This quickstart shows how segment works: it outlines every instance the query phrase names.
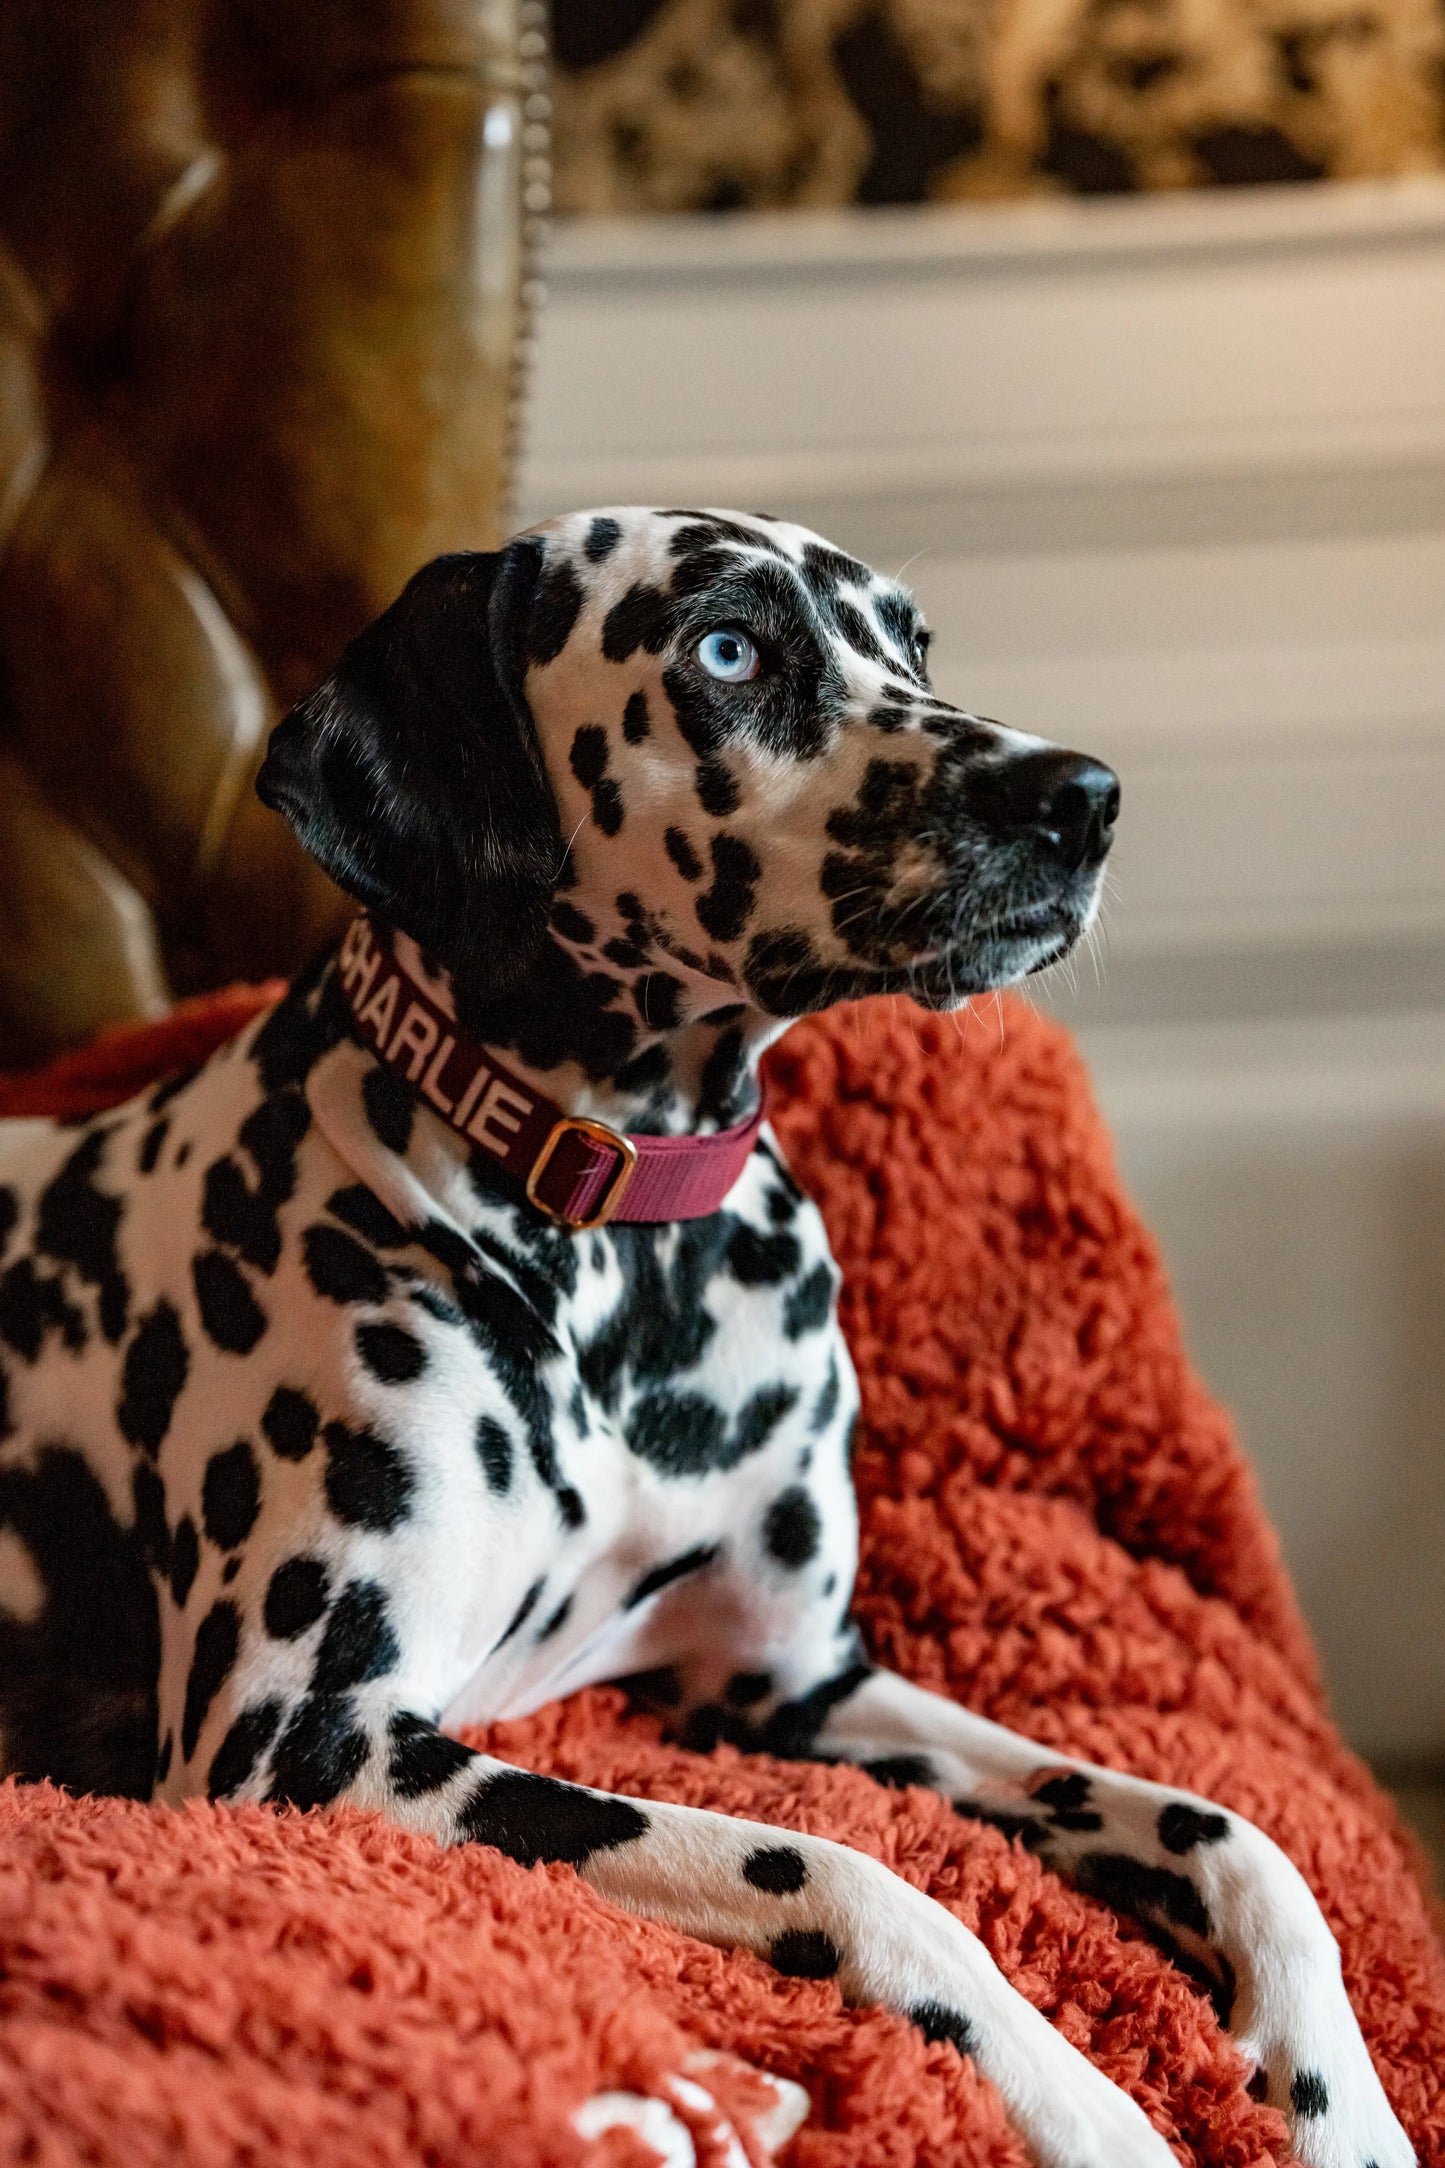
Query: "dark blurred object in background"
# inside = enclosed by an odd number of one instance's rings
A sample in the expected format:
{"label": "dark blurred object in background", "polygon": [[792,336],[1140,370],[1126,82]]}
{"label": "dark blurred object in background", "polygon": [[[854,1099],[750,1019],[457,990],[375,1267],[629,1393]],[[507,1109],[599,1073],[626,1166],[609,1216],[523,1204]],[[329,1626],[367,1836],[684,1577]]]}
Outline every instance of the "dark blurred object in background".
{"label": "dark blurred object in background", "polygon": [[1436,0],[555,0],[557,208],[591,214],[987,198],[1061,190],[1082,193],[1392,175],[1445,166],[1445,18]]}
{"label": "dark blurred object in background", "polygon": [[525,342],[527,222],[545,208],[547,132],[541,0],[4,0],[0,0],[0,1064],[34,1057],[116,1020],[158,1012],[174,992],[296,967],[342,905],[250,784],[274,713],[438,550],[493,544],[503,526],[517,359]]}

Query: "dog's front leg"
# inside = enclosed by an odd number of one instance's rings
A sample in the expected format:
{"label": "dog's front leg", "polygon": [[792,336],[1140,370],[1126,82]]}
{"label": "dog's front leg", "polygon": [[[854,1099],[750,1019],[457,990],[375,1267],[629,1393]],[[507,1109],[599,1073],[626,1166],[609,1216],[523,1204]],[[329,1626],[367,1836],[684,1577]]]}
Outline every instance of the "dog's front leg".
{"label": "dog's front leg", "polygon": [[1337,1945],[1304,1879],[1283,1852],[1251,1823],[1199,1797],[1060,1755],[885,1671],[873,1671],[829,1711],[815,1742],[816,1753],[858,1763],[890,1785],[920,1784],[945,1793],[962,1815],[989,1821],[1014,1836],[1085,1891],[1150,1926],[1211,1983],[1216,2004],[1242,2050],[1265,2075],[1269,2099],[1289,2117],[1299,2158],[1312,2168],[1410,2168],[1416,2158],[1386,2099],[1345,1993]]}
{"label": "dog's front leg", "polygon": [[[527,1771],[472,1752],[418,1716],[372,1699],[365,1687],[354,1694],[312,1698],[289,1713],[269,1751],[257,1755],[229,1795],[315,1805],[339,1800],[380,1811],[396,1822],[445,1844],[488,1843],[523,1864],[568,1862],[608,1900],[719,1946],[748,1948],[792,1977],[835,1978],[849,2001],[881,2004],[912,2018],[933,2038],[952,2040],[995,2083],[1039,2168],[1172,2168],[1174,2155],[1137,2106],[1062,2038],[1003,1977],[980,1942],[951,1914],[872,1859],[831,1842],[696,1809],[611,1795]],[[351,1741],[344,1765],[335,1754],[338,1739]]]}

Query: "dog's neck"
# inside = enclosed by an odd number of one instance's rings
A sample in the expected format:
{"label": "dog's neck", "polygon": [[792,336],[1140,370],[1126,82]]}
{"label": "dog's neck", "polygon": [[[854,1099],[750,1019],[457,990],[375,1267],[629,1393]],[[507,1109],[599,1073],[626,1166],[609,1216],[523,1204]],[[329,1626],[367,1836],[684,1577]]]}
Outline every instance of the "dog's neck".
{"label": "dog's neck", "polygon": [[602,966],[579,960],[565,941],[549,935],[516,983],[500,994],[460,965],[446,971],[460,1023],[468,1036],[499,1056],[520,1078],[569,1114],[584,1115],[625,1133],[678,1135],[711,1133],[747,1119],[759,1102],[758,1066],[765,1050],[786,1028],[786,1021],[764,1014],[725,986],[700,978],[691,984],[674,970],[662,973],[649,955],[635,965]]}

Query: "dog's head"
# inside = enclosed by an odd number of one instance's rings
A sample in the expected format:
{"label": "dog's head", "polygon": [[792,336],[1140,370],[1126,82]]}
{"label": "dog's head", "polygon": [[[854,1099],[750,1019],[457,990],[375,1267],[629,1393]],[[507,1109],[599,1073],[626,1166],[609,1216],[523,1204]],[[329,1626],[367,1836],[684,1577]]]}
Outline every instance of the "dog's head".
{"label": "dog's head", "polygon": [[926,630],[907,591],[800,527],[758,516],[624,507],[566,516],[492,554],[443,557],[419,572],[396,603],[350,645],[334,675],[279,725],[257,787],[343,887],[412,936],[478,1000],[520,984],[559,947],[597,992],[592,1006],[631,1008],[645,1031],[744,1004],[783,1017],[868,993],[901,990],[938,1009],[1019,978],[1064,954],[1093,918],[1120,797],[1115,776],[1099,763],[957,710],[930,690]]}

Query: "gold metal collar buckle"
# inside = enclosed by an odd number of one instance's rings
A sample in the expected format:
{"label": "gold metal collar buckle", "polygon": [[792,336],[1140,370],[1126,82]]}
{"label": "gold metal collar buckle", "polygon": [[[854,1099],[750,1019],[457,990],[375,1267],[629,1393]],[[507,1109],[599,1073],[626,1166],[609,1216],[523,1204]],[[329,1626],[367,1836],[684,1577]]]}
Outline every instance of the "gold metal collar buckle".
{"label": "gold metal collar buckle", "polygon": [[[590,1118],[564,1116],[554,1125],[527,1178],[525,1188],[528,1200],[551,1219],[577,1232],[603,1226],[613,1217],[627,1190],[638,1163],[638,1149],[631,1139]],[[538,1185],[566,1132],[576,1132],[592,1143],[612,1149],[620,1155],[617,1167],[590,1218],[576,1218],[547,1204],[538,1194]]]}

